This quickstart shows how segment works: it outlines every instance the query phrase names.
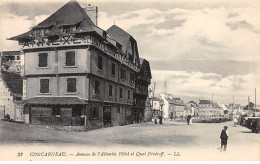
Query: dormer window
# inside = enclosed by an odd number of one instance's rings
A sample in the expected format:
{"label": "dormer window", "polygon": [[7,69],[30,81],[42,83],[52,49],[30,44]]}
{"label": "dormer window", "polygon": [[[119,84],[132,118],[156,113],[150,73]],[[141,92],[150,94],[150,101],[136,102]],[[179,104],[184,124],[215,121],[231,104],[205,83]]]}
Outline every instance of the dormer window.
{"label": "dormer window", "polygon": [[48,27],[36,28],[31,31],[31,35],[37,37],[44,37],[46,33],[48,33],[55,27],[52,25]]}
{"label": "dormer window", "polygon": [[59,31],[63,33],[70,33],[74,32],[77,28],[76,25],[67,25],[65,26],[61,26],[59,27]]}
{"label": "dormer window", "polygon": [[122,50],[122,46],[121,45],[117,43],[116,46],[121,52]]}
{"label": "dormer window", "polygon": [[106,41],[107,33],[106,32],[103,32],[103,37]]}

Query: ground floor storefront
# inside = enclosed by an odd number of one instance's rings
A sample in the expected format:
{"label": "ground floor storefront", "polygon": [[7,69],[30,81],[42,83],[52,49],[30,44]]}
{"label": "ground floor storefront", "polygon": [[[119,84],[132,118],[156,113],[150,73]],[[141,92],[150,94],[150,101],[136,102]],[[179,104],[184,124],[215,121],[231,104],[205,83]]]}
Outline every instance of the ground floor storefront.
{"label": "ground floor storefront", "polygon": [[24,109],[25,123],[36,125],[52,125],[75,126],[85,126],[94,129],[102,127],[124,125],[133,123],[133,106],[125,104],[117,104],[108,102],[90,101],[83,100],[77,97],[36,97],[26,101]]}

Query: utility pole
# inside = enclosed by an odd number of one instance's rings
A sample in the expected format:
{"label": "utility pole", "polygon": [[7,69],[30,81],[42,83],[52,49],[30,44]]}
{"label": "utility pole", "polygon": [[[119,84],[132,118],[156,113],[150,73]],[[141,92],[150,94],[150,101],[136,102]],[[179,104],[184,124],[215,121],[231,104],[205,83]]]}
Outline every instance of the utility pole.
{"label": "utility pole", "polygon": [[248,112],[250,108],[250,97],[248,95]]}

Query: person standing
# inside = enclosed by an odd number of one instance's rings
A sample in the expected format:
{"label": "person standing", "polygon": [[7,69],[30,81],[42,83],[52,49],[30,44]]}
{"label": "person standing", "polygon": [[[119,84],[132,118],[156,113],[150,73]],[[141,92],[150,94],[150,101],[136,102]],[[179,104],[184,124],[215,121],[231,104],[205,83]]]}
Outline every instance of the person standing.
{"label": "person standing", "polygon": [[229,135],[228,130],[227,132],[228,127],[226,126],[224,126],[224,129],[222,129],[220,137],[221,139],[221,151],[224,150],[222,151],[226,151],[227,146],[227,142]]}
{"label": "person standing", "polygon": [[235,116],[234,119],[234,127],[236,127],[238,120],[237,116]]}
{"label": "person standing", "polygon": [[187,123],[189,126],[191,117],[189,114],[187,117]]}

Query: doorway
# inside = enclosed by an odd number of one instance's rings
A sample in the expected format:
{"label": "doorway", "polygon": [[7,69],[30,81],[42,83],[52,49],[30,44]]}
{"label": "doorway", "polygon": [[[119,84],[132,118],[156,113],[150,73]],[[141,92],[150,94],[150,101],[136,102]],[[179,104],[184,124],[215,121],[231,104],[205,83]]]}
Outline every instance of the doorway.
{"label": "doorway", "polygon": [[110,126],[112,122],[111,121],[111,107],[103,107],[103,122],[104,126]]}

